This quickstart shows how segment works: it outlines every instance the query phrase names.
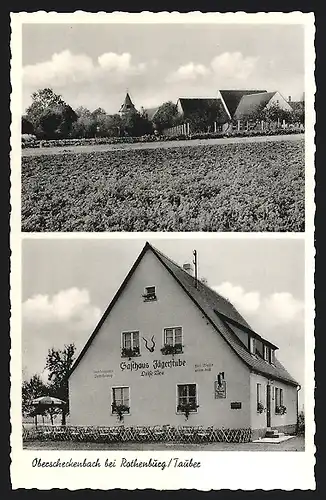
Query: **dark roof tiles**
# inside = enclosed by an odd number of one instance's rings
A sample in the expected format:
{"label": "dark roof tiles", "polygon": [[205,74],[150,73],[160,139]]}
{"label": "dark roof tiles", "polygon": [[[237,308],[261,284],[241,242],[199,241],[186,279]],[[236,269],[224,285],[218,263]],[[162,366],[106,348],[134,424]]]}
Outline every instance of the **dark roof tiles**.
{"label": "dark roof tiles", "polygon": [[235,119],[242,119],[247,118],[266,106],[274,95],[277,93],[275,92],[265,92],[257,94],[244,95],[241,99],[237,108],[234,115]]}
{"label": "dark roof tiles", "polygon": [[[231,303],[226,299],[198,280],[196,289],[194,277],[185,271],[178,265],[155,248],[149,245],[149,247],[185,290],[190,297],[203,312],[217,330],[241,359],[253,370],[276,379],[279,379],[294,385],[299,385],[286,370],[280,362],[276,358],[274,364],[270,364],[257,356],[252,355],[246,348],[231,329],[226,326],[223,316],[235,322],[256,335],[249,325]],[[274,346],[269,341],[268,344]]]}
{"label": "dark roof tiles", "polygon": [[220,93],[230,114],[232,118],[239,104],[241,99],[244,95],[248,95],[262,93],[267,91],[265,90],[220,90]]}

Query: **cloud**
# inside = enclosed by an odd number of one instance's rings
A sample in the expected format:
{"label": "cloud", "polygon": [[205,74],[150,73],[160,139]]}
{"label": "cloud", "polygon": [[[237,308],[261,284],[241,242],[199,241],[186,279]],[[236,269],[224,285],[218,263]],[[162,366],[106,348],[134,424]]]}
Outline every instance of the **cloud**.
{"label": "cloud", "polygon": [[26,300],[23,304],[23,317],[30,323],[34,323],[38,325],[46,325],[50,323],[61,324],[65,324],[69,322],[76,324],[80,327],[86,328],[93,325],[99,320],[100,314],[100,309],[91,304],[90,296],[88,290],[75,288],[60,291],[51,297],[48,295],[36,295]]}
{"label": "cloud", "polygon": [[44,367],[47,354],[50,348],[62,349],[65,344],[75,343],[77,356],[101,317],[101,310],[93,304],[88,289],[73,288],[62,290],[51,296],[38,294],[27,299],[22,305],[23,321],[22,349],[23,353],[23,375],[26,380],[37,372],[46,382],[47,372]]}
{"label": "cloud", "polygon": [[255,312],[259,309],[261,301],[260,297],[260,293],[255,291],[251,292],[245,292],[241,286],[235,285],[228,282],[223,282],[222,284],[217,286],[213,287],[217,292],[229,300],[233,304],[245,313],[250,311],[250,313]]}
{"label": "cloud", "polygon": [[245,80],[251,75],[255,68],[257,63],[258,59],[257,57],[244,57],[241,52],[224,52],[224,53],[216,57],[212,60],[210,64],[214,74],[218,77],[227,79],[232,78],[238,80]]}
{"label": "cloud", "polygon": [[168,75],[166,80],[168,82],[191,81],[209,76],[219,81],[228,80],[242,81],[245,80],[254,72],[258,58],[249,56],[245,57],[241,52],[225,52],[215,57],[210,62],[208,67],[202,64],[196,64],[192,62],[181,66],[175,71]]}
{"label": "cloud", "polygon": [[296,299],[290,292],[280,292],[274,293],[266,297],[262,297],[259,291],[254,291],[246,292],[241,286],[233,284],[229,282],[225,282],[212,288],[226,298],[238,308],[240,312],[254,315],[259,315],[263,317],[268,317],[273,324],[282,324],[289,323],[293,321],[301,321],[303,317],[304,307],[303,301]]}
{"label": "cloud", "polygon": [[174,82],[184,81],[195,80],[199,77],[203,77],[209,75],[210,70],[201,64],[195,64],[192,62],[188,63],[188,64],[181,66],[172,74],[168,75],[166,81],[171,83]]}
{"label": "cloud", "polygon": [[58,88],[63,87],[72,83],[83,83],[92,81],[105,77],[109,74],[113,77],[121,78],[123,76],[140,74],[146,71],[147,65],[144,63],[133,64],[131,54],[126,52],[118,54],[112,52],[104,53],[97,58],[97,63],[94,63],[90,57],[84,54],[72,54],[68,49],[61,52],[53,54],[50,60],[23,67],[23,81],[26,86],[35,87],[49,86]]}

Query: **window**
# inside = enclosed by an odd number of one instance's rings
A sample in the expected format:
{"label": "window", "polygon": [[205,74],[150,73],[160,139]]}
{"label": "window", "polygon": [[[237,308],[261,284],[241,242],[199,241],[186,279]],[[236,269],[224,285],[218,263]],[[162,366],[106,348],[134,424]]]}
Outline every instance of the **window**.
{"label": "window", "polygon": [[278,408],[280,403],[279,402],[279,388],[275,388],[275,412],[277,412],[277,408]]}
{"label": "window", "polygon": [[198,407],[197,402],[197,391],[196,384],[177,384],[177,412],[196,412]]}
{"label": "window", "polygon": [[129,332],[123,332],[122,335],[122,357],[129,357],[136,356],[140,355],[139,338],[139,332],[137,331],[133,331]]}
{"label": "window", "polygon": [[275,413],[279,415],[284,415],[286,412],[286,408],[284,404],[283,395],[283,389],[279,388],[275,388]]}
{"label": "window", "polygon": [[257,412],[259,413],[263,413],[264,409],[264,407],[261,398],[261,384],[259,383],[257,383],[256,388],[256,400]]}
{"label": "window", "polygon": [[256,350],[256,342],[254,337],[250,337],[249,344],[250,342],[249,348],[250,346],[250,353],[255,354]]}
{"label": "window", "polygon": [[112,388],[112,413],[117,413],[115,414],[124,413],[129,413],[130,411],[130,388],[128,387],[116,387]]}
{"label": "window", "polygon": [[257,407],[260,402],[261,404],[261,384],[259,383],[257,383]]}
{"label": "window", "polygon": [[282,406],[283,406],[283,389],[279,389],[279,405]]}
{"label": "window", "polygon": [[270,350],[265,344],[264,347],[264,359],[265,361],[269,361],[270,357]]}
{"label": "window", "polygon": [[170,327],[164,329],[164,347],[160,351],[164,354],[168,354],[181,353],[183,352],[182,340],[182,327]]}
{"label": "window", "polygon": [[145,292],[143,296],[145,302],[146,301],[150,301],[157,300],[156,291],[156,287],[154,286],[148,286],[146,287],[145,288]]}

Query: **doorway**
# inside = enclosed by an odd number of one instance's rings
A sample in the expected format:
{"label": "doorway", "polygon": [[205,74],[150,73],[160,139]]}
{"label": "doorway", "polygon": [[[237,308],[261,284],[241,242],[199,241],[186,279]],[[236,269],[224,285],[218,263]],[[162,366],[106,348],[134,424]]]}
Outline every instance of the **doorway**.
{"label": "doorway", "polygon": [[271,386],[268,384],[267,383],[266,390],[266,413],[267,423],[267,427],[271,427]]}

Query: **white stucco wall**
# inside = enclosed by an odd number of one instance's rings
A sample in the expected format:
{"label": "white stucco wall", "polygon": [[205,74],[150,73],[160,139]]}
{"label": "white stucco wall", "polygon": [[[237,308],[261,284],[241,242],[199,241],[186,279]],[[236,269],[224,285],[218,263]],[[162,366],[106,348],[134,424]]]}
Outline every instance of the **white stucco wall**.
{"label": "white stucco wall", "polygon": [[292,111],[292,107],[290,105],[279,92],[276,92],[267,105],[266,108],[268,108],[274,105],[280,106],[278,107],[286,111]]}
{"label": "white stucco wall", "polygon": [[[158,424],[185,425],[185,417],[176,413],[176,383],[196,383],[198,388],[198,413],[190,415],[187,425],[211,425],[233,428],[250,427],[250,372],[206,319],[151,251],[147,251],[137,269],[80,363],[71,376],[69,381],[70,391],[71,425],[114,425],[118,424],[116,415],[111,415],[111,387],[116,386],[130,386],[130,415],[126,415],[124,419],[125,425],[153,425]],[[146,350],[141,339],[141,356],[132,359],[138,363],[148,363],[151,369],[132,371],[121,368],[121,362],[129,363],[128,359],[121,357],[121,331],[140,330],[140,335],[148,339],[155,335],[156,348],[153,354]],[[175,360],[185,361],[186,366],[163,369],[164,374],[156,374],[152,367],[154,360],[169,361],[172,355],[162,355],[160,349],[163,344],[163,328],[171,326],[183,326],[184,353],[174,356]],[[214,382],[218,373],[224,371],[227,385],[227,399],[214,399]],[[156,285],[158,301],[153,302],[144,302],[142,296],[145,286]],[[100,370],[106,371],[111,370],[105,377],[95,377],[95,372]],[[230,402],[241,402],[242,409],[230,409]],[[201,371],[196,371],[195,365],[200,365]],[[152,376],[146,375],[151,370]]]}
{"label": "white stucco wall", "polygon": [[[251,425],[252,429],[262,429],[267,427],[267,416],[265,411],[260,415],[257,411],[257,401],[256,396],[257,392],[257,383],[261,383],[261,401],[266,409],[266,386],[269,382],[271,386],[271,428],[287,425],[296,424],[297,420],[297,391],[296,387],[275,380],[271,380],[261,375],[251,373],[250,377],[251,407]],[[287,410],[286,414],[280,415],[275,414],[275,387],[283,389],[283,403]]]}

